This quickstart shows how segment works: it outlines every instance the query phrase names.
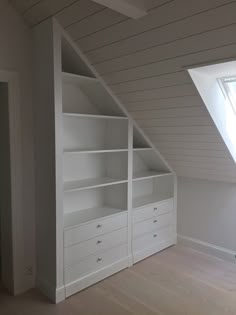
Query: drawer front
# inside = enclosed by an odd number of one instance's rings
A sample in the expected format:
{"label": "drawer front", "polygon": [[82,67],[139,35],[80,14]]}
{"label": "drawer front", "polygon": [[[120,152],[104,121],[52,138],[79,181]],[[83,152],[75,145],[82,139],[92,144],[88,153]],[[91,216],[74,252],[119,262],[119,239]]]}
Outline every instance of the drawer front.
{"label": "drawer front", "polygon": [[121,214],[112,216],[107,218],[103,218],[99,220],[94,221],[94,222],[75,227],[64,231],[64,245],[65,247],[73,245],[96,237],[122,228],[127,226],[127,212]]}
{"label": "drawer front", "polygon": [[159,215],[167,213],[173,210],[174,210],[174,201],[173,199],[170,199],[163,201],[157,204],[156,205],[157,210],[155,211],[157,211],[157,215]]}
{"label": "drawer front", "polygon": [[133,223],[135,223],[149,219],[153,217],[153,216],[157,216],[168,212],[173,211],[173,199],[167,199],[169,200],[162,201],[152,205],[143,207],[139,209],[135,210],[133,210]]}
{"label": "drawer front", "polygon": [[70,265],[83,259],[90,255],[95,254],[102,251],[110,249],[120,244],[128,242],[127,241],[127,228],[123,228],[104,235],[102,235],[87,241],[79,243],[75,245],[67,247],[64,250],[64,262],[66,266]]}
{"label": "drawer front", "polygon": [[145,249],[146,248],[154,246],[159,242],[168,240],[175,237],[176,233],[175,226],[170,226],[168,227],[167,227],[157,231],[153,231],[152,233],[146,234],[133,240],[133,252],[137,252]]}
{"label": "drawer front", "polygon": [[71,266],[65,268],[65,284],[69,284],[71,282],[76,281],[76,280],[99,270],[106,267],[127,257],[128,255],[128,246],[127,244],[123,244],[110,250],[103,252],[99,254],[90,256],[86,259],[82,261]]}
{"label": "drawer front", "polygon": [[133,226],[133,238],[135,238],[141,235],[155,231],[159,230],[161,228],[166,227],[166,226],[175,224],[176,218],[176,216],[174,212],[173,211],[159,216],[154,217],[151,219],[146,220],[135,224]]}

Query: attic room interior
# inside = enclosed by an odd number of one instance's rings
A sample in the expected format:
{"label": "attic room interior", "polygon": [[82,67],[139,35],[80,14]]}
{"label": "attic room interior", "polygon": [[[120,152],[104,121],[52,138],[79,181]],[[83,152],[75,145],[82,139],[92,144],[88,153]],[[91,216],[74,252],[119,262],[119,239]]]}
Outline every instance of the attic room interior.
{"label": "attic room interior", "polygon": [[0,136],[1,151],[0,190],[0,315],[30,314],[51,315],[67,314],[96,315],[100,314],[129,315],[236,315],[236,30],[236,1],[228,0],[0,0]]}

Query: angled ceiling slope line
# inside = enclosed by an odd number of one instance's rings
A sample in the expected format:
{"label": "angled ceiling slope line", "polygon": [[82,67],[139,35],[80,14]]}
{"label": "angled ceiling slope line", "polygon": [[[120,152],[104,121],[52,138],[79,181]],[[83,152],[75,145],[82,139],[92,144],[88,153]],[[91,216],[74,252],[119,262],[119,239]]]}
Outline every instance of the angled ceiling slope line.
{"label": "angled ceiling slope line", "polygon": [[[84,70],[91,74],[100,81],[103,87],[108,93],[112,100],[117,104],[117,108],[121,110],[125,116],[126,116],[130,119],[134,126],[135,136],[137,135],[137,138],[141,139],[142,144],[146,143],[149,147],[153,149],[157,157],[169,171],[175,174],[175,172],[173,169],[161,154],[157,148],[139,126],[137,123],[119,100],[114,94],[103,79],[97,72],[87,59],[85,55],[81,52],[79,48],[67,32],[59,25],[64,42],[65,53],[68,59],[71,55],[75,62],[77,55],[78,63],[80,59],[88,68]],[[68,61],[64,62],[71,67]]]}
{"label": "angled ceiling slope line", "polygon": [[145,9],[145,1],[143,0],[138,0],[140,1],[134,0],[91,0],[94,2],[98,3],[107,7],[124,15],[130,18],[137,19],[147,15],[147,11]]}

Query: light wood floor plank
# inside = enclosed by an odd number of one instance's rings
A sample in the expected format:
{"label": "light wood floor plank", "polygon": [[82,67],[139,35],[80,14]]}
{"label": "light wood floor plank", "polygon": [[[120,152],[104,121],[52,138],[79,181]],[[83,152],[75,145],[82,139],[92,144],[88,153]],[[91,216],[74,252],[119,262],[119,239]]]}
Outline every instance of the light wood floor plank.
{"label": "light wood floor plank", "polygon": [[18,297],[10,297],[0,286],[0,315],[107,315],[221,315],[236,315],[236,265],[198,252],[185,247],[177,246],[173,246],[137,264],[130,268],[120,272],[69,298],[65,301],[57,305],[50,304],[37,290],[32,290]]}

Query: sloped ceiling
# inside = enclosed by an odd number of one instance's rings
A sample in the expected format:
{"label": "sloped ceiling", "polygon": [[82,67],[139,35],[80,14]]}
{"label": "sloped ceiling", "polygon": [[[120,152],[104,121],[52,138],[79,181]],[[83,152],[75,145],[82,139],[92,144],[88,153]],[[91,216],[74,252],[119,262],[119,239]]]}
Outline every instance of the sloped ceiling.
{"label": "sloped ceiling", "polygon": [[65,29],[71,36],[146,133],[173,168],[178,175],[199,178],[236,182],[236,166],[197,91],[185,70],[186,66],[236,58],[236,1],[220,0],[147,0],[148,15],[138,20],[132,20],[100,5],[88,0],[11,0],[12,5],[22,14],[27,23],[31,26],[36,25],[47,18],[54,15]]}

